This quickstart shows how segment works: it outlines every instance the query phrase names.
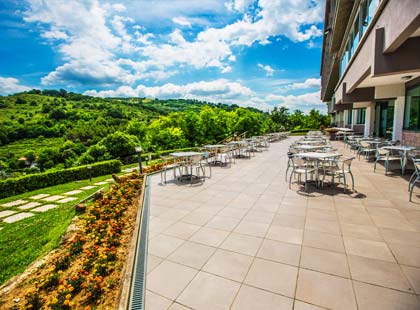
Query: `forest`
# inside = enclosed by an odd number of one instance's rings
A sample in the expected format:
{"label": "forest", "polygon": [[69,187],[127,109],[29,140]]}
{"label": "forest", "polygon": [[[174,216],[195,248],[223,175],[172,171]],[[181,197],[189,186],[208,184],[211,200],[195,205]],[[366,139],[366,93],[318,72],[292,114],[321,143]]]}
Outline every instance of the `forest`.
{"label": "forest", "polygon": [[135,154],[135,146],[141,145],[145,152],[155,152],[165,150],[199,146],[205,144],[219,142],[235,133],[245,133],[249,136],[284,130],[297,130],[318,129],[329,124],[329,117],[314,109],[305,115],[301,110],[296,110],[292,113],[285,107],[275,107],[271,112],[265,112],[252,108],[182,99],[163,100],[144,98],[97,98],[60,90],[34,90],[7,96],[0,96],[0,178],[15,177],[26,174],[55,169],[62,169],[116,158],[123,159]]}

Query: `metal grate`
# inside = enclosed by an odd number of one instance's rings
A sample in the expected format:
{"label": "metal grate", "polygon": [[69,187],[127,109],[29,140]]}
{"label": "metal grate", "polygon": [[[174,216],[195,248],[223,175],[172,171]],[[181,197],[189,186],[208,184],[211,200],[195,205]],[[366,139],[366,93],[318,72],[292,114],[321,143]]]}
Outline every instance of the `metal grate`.
{"label": "metal grate", "polygon": [[146,182],[143,205],[141,217],[141,223],[139,236],[137,242],[134,267],[133,272],[133,276],[131,284],[131,288],[129,300],[128,309],[133,310],[144,310],[145,306],[144,302],[145,290],[146,261],[147,253],[146,253],[148,238],[147,239],[148,227],[149,214],[150,200],[150,177],[146,177]]}

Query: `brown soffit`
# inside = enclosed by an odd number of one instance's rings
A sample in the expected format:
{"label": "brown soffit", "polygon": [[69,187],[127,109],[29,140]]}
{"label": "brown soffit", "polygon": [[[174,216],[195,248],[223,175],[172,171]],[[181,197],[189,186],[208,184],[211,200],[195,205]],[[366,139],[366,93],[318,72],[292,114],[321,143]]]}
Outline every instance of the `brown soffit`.
{"label": "brown soffit", "polygon": [[408,81],[405,85],[406,89],[409,88],[410,88],[419,84],[420,84],[420,76],[416,77],[415,79]]}
{"label": "brown soffit", "polygon": [[388,48],[384,50],[384,53],[391,53],[396,51],[403,43],[409,39],[410,35],[420,28],[420,14],[418,14],[408,26],[401,33]]}
{"label": "brown soffit", "polygon": [[358,102],[374,101],[375,95],[375,87],[358,88],[353,91],[354,92],[348,93],[346,91],[346,83],[343,83],[342,91],[343,89],[342,100],[343,104]]}

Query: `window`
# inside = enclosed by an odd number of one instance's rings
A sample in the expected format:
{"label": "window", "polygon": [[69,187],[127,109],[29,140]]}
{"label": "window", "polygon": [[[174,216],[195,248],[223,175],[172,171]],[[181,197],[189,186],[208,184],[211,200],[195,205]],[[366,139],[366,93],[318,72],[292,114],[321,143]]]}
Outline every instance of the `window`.
{"label": "window", "polygon": [[404,118],[404,129],[413,130],[420,130],[420,85],[419,85],[407,90],[406,95],[405,111]]}
{"label": "window", "polygon": [[366,109],[357,109],[356,116],[356,124],[365,124],[366,113]]}
{"label": "window", "polygon": [[353,112],[352,110],[348,110],[347,119],[347,125],[351,125],[352,123],[352,116]]}

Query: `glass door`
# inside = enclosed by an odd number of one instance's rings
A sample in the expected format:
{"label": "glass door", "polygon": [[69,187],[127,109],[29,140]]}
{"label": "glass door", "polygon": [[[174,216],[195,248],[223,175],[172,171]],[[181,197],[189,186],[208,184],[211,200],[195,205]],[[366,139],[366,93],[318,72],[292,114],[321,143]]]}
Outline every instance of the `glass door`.
{"label": "glass door", "polygon": [[375,127],[376,134],[378,137],[382,137],[388,139],[392,139],[394,120],[394,108],[395,104],[394,101],[380,101],[382,102],[377,102],[376,107],[376,118],[375,120],[377,123]]}

